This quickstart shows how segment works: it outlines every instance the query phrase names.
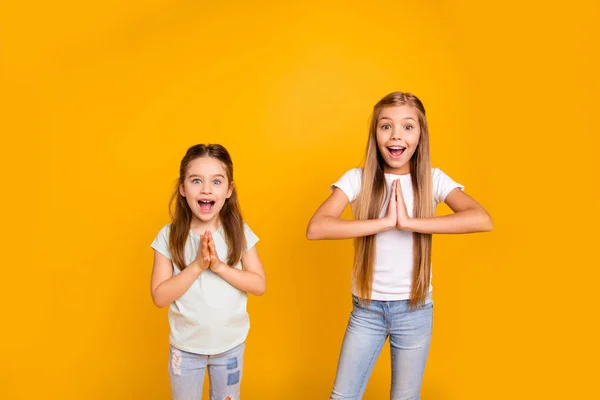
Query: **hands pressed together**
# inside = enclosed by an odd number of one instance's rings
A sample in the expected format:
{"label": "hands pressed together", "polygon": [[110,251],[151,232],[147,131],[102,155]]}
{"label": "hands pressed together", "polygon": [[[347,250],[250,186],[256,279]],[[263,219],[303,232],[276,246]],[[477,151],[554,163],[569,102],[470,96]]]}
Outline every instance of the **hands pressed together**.
{"label": "hands pressed together", "polygon": [[407,208],[403,196],[399,179],[393,181],[391,190],[392,192],[386,216],[385,218],[388,223],[389,228],[403,229],[407,228],[411,219],[408,214]]}
{"label": "hands pressed together", "polygon": [[212,235],[210,231],[206,230],[204,234],[200,238],[200,247],[195,261],[199,266],[201,271],[205,271],[205,270],[210,268],[210,270],[217,273],[228,266],[220,260],[217,253]]}

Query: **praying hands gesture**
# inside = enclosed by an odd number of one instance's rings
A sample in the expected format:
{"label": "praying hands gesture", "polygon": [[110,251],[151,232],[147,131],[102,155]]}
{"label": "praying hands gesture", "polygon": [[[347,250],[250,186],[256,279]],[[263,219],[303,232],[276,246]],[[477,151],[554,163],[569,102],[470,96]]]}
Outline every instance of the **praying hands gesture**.
{"label": "praying hands gesture", "polygon": [[400,179],[397,179],[393,181],[391,189],[391,195],[387,213],[385,218],[389,225],[390,229],[393,228],[402,229],[406,228],[409,224],[410,219],[401,189]]}
{"label": "praying hands gesture", "polygon": [[217,253],[212,235],[212,233],[207,229],[200,239],[200,249],[196,260],[198,260],[202,270],[205,270],[209,268],[212,272],[218,273],[224,268],[228,266],[221,261]]}

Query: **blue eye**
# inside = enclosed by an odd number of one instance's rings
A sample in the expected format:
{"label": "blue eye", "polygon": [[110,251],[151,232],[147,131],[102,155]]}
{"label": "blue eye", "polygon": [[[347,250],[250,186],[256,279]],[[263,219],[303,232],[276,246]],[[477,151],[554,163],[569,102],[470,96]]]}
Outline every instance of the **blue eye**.
{"label": "blue eye", "polygon": [[194,179],[191,181],[195,184],[197,184],[201,182],[201,180],[197,178],[195,179]]}
{"label": "blue eye", "polygon": [[221,184],[221,181],[217,179],[215,180],[213,180],[213,184],[217,185]]}

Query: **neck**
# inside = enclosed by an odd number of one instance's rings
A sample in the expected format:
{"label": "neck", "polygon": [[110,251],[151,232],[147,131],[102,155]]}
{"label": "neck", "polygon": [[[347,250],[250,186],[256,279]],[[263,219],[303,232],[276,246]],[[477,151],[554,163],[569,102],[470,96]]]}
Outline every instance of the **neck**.
{"label": "neck", "polygon": [[408,163],[407,163],[402,166],[397,168],[393,168],[387,165],[385,165],[384,169],[384,173],[399,175],[405,175],[410,174],[410,167]]}
{"label": "neck", "polygon": [[194,216],[193,217],[190,225],[190,229],[197,234],[202,235],[207,230],[214,232],[220,227],[220,222],[218,216],[216,216],[210,220],[206,221],[203,221]]}

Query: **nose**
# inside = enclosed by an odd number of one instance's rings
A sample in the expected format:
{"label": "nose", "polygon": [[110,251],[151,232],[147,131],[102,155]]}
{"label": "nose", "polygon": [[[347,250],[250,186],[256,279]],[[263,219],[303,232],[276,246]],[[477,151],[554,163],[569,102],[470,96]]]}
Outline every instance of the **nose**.
{"label": "nose", "polygon": [[206,194],[210,194],[211,192],[211,186],[210,182],[204,181],[202,184],[202,188],[201,193]]}
{"label": "nose", "polygon": [[401,129],[395,128],[392,130],[391,139],[394,140],[402,140]]}

